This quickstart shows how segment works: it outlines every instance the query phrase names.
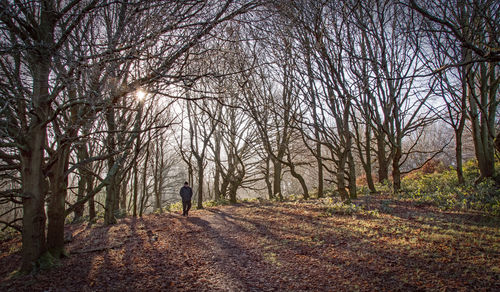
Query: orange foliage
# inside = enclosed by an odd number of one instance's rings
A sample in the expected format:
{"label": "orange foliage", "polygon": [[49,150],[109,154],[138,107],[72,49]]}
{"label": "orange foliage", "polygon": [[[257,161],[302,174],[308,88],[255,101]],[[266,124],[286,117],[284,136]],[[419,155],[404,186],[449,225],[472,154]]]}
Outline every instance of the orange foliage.
{"label": "orange foliage", "polygon": [[419,169],[412,171],[404,176],[406,177],[404,178],[411,179],[417,179],[421,177],[426,174],[438,173],[442,172],[446,169],[444,165],[441,160],[437,159],[433,159],[429,161],[428,161]]}

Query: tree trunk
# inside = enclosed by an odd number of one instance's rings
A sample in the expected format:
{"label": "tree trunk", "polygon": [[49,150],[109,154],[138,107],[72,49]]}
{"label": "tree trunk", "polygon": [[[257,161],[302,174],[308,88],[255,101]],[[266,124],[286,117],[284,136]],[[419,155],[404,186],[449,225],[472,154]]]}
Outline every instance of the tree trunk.
{"label": "tree trunk", "polygon": [[121,184],[120,191],[119,209],[124,211],[125,213],[127,210],[127,200],[128,188],[127,188],[130,176],[130,172],[128,172],[123,180]]}
{"label": "tree trunk", "polygon": [[402,146],[399,145],[395,146],[395,150],[393,160],[393,164],[392,166],[393,170],[392,174],[393,178],[393,184],[394,192],[398,192],[401,188],[401,178],[400,165],[400,160],[402,156],[402,152],[401,147]]}
{"label": "tree trunk", "polygon": [[[365,134],[365,159],[364,168],[368,186],[372,194],[376,193],[376,190],[372,175],[372,164],[371,143],[371,127],[370,125],[366,125]],[[362,155],[361,152],[360,155]]]}
{"label": "tree trunk", "polygon": [[388,180],[389,176],[389,159],[387,159],[386,154],[387,153],[385,139],[385,135],[380,133],[378,133],[376,138],[377,142],[377,149],[378,171],[378,182],[380,183],[384,183]]}
{"label": "tree trunk", "polygon": [[309,200],[309,194],[307,186],[304,179],[296,170],[296,168],[291,159],[290,155],[288,153],[288,160],[290,171],[292,176],[298,180],[302,188],[303,192],[303,198],[307,200],[308,198]]}
{"label": "tree trunk", "polygon": [[[79,178],[78,184],[77,201],[81,200],[85,197],[85,193],[90,186],[87,186],[87,180],[86,176],[89,175],[84,169],[83,165],[79,170],[80,180]],[[88,158],[88,154],[85,143],[77,147],[77,151],[78,161],[83,161]],[[79,204],[75,209],[73,222],[78,222],[83,216],[85,208],[84,209],[84,204]]]}
{"label": "tree trunk", "polygon": [[[29,115],[31,119],[26,137],[26,146],[20,150],[21,164],[21,177],[23,197],[23,219],[22,244],[21,259],[22,261],[20,269],[21,273],[29,273],[33,269],[33,265],[46,250],[46,244],[45,229],[46,217],[44,208],[45,200],[48,190],[48,185],[44,171],[44,144],[47,138],[47,130],[45,120],[49,113],[49,107],[48,103],[49,93],[49,84],[50,58],[44,58],[40,55],[38,62],[33,64],[33,85],[32,102],[34,109]],[[42,11],[42,17],[46,15],[46,11]],[[52,38],[52,32],[48,33]]]}
{"label": "tree trunk", "polygon": [[[489,108],[488,107],[488,98],[489,96],[487,72],[485,64],[479,64],[480,70],[479,74],[480,82],[479,92],[478,97],[474,83],[473,76],[469,76],[469,90],[468,94],[470,106],[470,118],[472,126],[472,131],[476,155],[480,172],[480,177],[475,181],[478,182],[485,178],[489,178],[494,176],[494,158],[493,135],[490,135],[490,128],[494,130],[494,124],[488,115]],[[492,109],[496,111],[496,106]],[[496,97],[492,97],[493,101]],[[479,105],[477,99],[479,99]]]}
{"label": "tree trunk", "polygon": [[229,184],[229,199],[230,203],[235,204],[237,201],[237,193],[238,183],[237,183],[233,181]]}
{"label": "tree trunk", "polygon": [[221,184],[220,193],[221,198],[226,198],[228,191],[229,183],[229,179],[228,177],[231,169],[229,168],[226,175],[221,177],[223,178],[223,180]]}
{"label": "tree trunk", "polygon": [[163,187],[162,183],[163,177],[163,169],[164,167],[163,158],[161,154],[163,151],[163,143],[164,142],[160,141],[160,146],[156,148],[156,152],[155,156],[156,156],[154,168],[154,184],[155,206],[155,210],[160,212],[158,213],[163,213],[161,201],[162,197],[162,195],[161,191]]}
{"label": "tree trunk", "polygon": [[337,183],[337,190],[340,196],[341,200],[345,201],[349,201],[349,197],[348,193],[346,189],[345,181],[346,171],[346,161],[347,159],[345,151],[340,155],[339,160],[339,162],[337,171],[336,175]]}
{"label": "tree trunk", "polygon": [[[86,181],[80,173],[80,178],[78,182],[77,201],[81,200],[84,198],[86,189]],[[75,208],[74,213],[74,217],[72,222],[75,223],[79,222],[83,216],[84,212],[84,204],[80,204]]]}
{"label": "tree trunk", "polygon": [[283,200],[283,196],[281,188],[281,180],[282,166],[281,162],[275,159],[273,159],[273,166],[274,170],[273,175],[273,197],[278,197],[281,202]]}
{"label": "tree trunk", "polygon": [[214,196],[216,201],[220,200],[221,198],[220,181],[221,172],[220,167],[221,161],[220,157],[221,145],[221,138],[219,133],[218,130],[215,130],[214,139],[214,149],[214,158],[215,166],[214,187]]}
{"label": "tree trunk", "polygon": [[203,160],[204,160],[203,156],[201,156],[197,158],[198,174],[198,197],[197,208],[199,209],[203,209],[203,193],[204,175]]}
{"label": "tree trunk", "polygon": [[132,215],[133,217],[137,217],[137,210],[138,190],[138,183],[139,185],[138,178],[138,172],[137,161],[136,161],[133,166],[133,177],[134,175],[133,184],[133,199],[132,206],[133,204],[132,210],[133,208]]}
{"label": "tree trunk", "polygon": [[348,156],[349,176],[349,195],[351,199],[356,199],[357,197],[356,175],[354,158],[353,157],[351,148],[348,148]]}
{"label": "tree trunk", "polygon": [[270,173],[270,161],[271,159],[269,153],[266,158],[266,166],[264,172],[264,178],[266,185],[268,193],[268,199],[271,200],[274,198],[273,191],[273,187],[271,182]]}
{"label": "tree trunk", "polygon": [[133,217],[137,217],[138,191],[138,183],[139,185],[138,178],[139,174],[138,173],[137,159],[139,159],[140,147],[140,132],[142,111],[142,106],[140,106],[138,112],[136,119],[136,123],[135,128],[138,132],[137,131],[136,143],[134,151],[135,151],[135,159],[133,167],[133,173],[134,177],[133,186]]}
{"label": "tree trunk", "polygon": [[20,271],[23,273],[30,273],[34,264],[42,254],[46,252],[46,248],[45,227],[46,219],[44,207],[45,203],[45,197],[47,193],[47,184],[42,170],[43,158],[43,142],[45,139],[45,128],[38,126],[32,130],[28,144],[30,148],[26,151],[21,151],[21,158],[22,168],[21,172],[23,196],[23,213],[22,250],[21,254],[22,260]]}
{"label": "tree trunk", "polygon": [[458,181],[460,185],[464,185],[465,181],[463,173],[462,149],[462,131],[455,130],[456,147],[455,149],[456,165],[456,169]]}
{"label": "tree trunk", "polygon": [[[104,220],[104,224],[107,225],[116,224],[116,219],[114,215],[115,198],[117,197],[117,171],[114,173],[112,173],[107,182],[106,189],[105,209]],[[106,110],[106,119],[108,127],[107,147],[108,147],[110,153],[114,152],[116,147],[115,134],[116,127],[115,120],[115,114],[114,109],[111,107]],[[115,167],[115,158],[113,154],[107,161],[108,163],[108,172],[111,172],[111,168]]]}
{"label": "tree trunk", "polygon": [[[96,212],[95,205],[94,196],[91,196],[88,201],[89,211],[89,221],[92,222],[95,220],[96,216]],[[87,181],[87,192],[90,192],[93,188],[93,183],[94,179],[92,175],[88,174],[86,177]]]}
{"label": "tree trunk", "polygon": [[65,254],[64,249],[64,235],[65,211],[65,200],[67,195],[68,179],[65,172],[68,171],[70,150],[69,144],[61,146],[58,150],[55,159],[49,171],[50,188],[51,192],[48,202],[47,212],[48,218],[47,247],[52,256],[59,258]]}
{"label": "tree trunk", "polygon": [[[318,142],[316,142],[316,157],[318,172],[318,192],[317,196],[318,198],[322,198],[323,197],[324,189],[324,179],[323,168],[322,157],[321,148],[321,144],[318,140]],[[319,139],[319,133],[316,133],[316,139]]]}
{"label": "tree trunk", "polygon": [[[150,154],[149,146],[149,142],[147,143],[145,147],[146,149],[146,153],[144,162],[142,182],[142,192],[141,203],[139,212],[139,216],[142,217],[145,207],[146,204],[149,197],[147,190],[147,167]],[[149,140],[147,141],[150,141],[150,137]]]}

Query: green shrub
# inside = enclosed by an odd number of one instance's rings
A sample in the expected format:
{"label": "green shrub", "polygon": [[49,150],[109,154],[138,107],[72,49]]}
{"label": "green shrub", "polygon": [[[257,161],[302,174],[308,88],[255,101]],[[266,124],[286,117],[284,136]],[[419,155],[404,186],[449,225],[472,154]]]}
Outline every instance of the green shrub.
{"label": "green shrub", "polygon": [[418,205],[433,205],[441,209],[450,210],[476,210],[485,212],[495,216],[500,216],[500,191],[496,186],[493,180],[487,180],[475,185],[474,180],[479,176],[479,171],[477,165],[474,161],[469,161],[464,164],[464,172],[465,184],[460,186],[455,170],[450,168],[439,173],[423,174],[417,177],[403,178],[402,183],[402,191],[399,195],[404,198],[410,199]]}
{"label": "green shrub", "polygon": [[179,202],[173,203],[170,204],[165,207],[167,209],[165,210],[171,212],[174,211],[181,211],[182,209],[182,203],[180,200]]}
{"label": "green shrub", "polygon": [[1,231],[0,232],[0,242],[2,242],[10,240],[14,238],[20,234],[20,232],[14,228],[8,227]]}
{"label": "green shrub", "polygon": [[225,199],[218,199],[220,200],[216,200],[204,201],[203,203],[203,207],[205,208],[209,207],[213,207],[223,205],[228,205],[230,204],[229,200]]}

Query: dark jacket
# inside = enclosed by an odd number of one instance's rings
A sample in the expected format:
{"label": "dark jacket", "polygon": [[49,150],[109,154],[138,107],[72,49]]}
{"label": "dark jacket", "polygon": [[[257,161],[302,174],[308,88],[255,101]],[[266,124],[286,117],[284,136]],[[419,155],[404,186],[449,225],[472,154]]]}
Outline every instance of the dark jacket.
{"label": "dark jacket", "polygon": [[183,186],[180,190],[180,195],[183,201],[190,201],[192,196],[192,191],[191,187],[187,186]]}

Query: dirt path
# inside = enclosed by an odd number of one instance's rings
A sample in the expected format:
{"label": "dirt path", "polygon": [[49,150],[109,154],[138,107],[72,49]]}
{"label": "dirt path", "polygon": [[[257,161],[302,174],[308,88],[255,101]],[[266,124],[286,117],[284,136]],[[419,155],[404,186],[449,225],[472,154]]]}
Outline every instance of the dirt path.
{"label": "dirt path", "polygon": [[[446,214],[427,209],[413,209],[403,204],[392,207],[394,214],[366,213],[347,215],[330,214],[323,204],[314,203],[248,204],[192,211],[188,219],[175,213],[148,216],[139,219],[127,218],[110,227],[90,227],[83,225],[69,225],[67,232],[74,237],[68,248],[72,255],[62,261],[61,266],[37,274],[12,280],[3,280],[0,286],[1,291],[266,291],[345,291],[402,290],[407,291],[453,289],[458,290],[500,290],[499,249],[500,235],[498,226],[468,220],[460,221],[460,214]],[[2,280],[19,261],[19,251],[7,252],[3,242],[0,269]],[[12,241],[9,248],[20,242]]]}

